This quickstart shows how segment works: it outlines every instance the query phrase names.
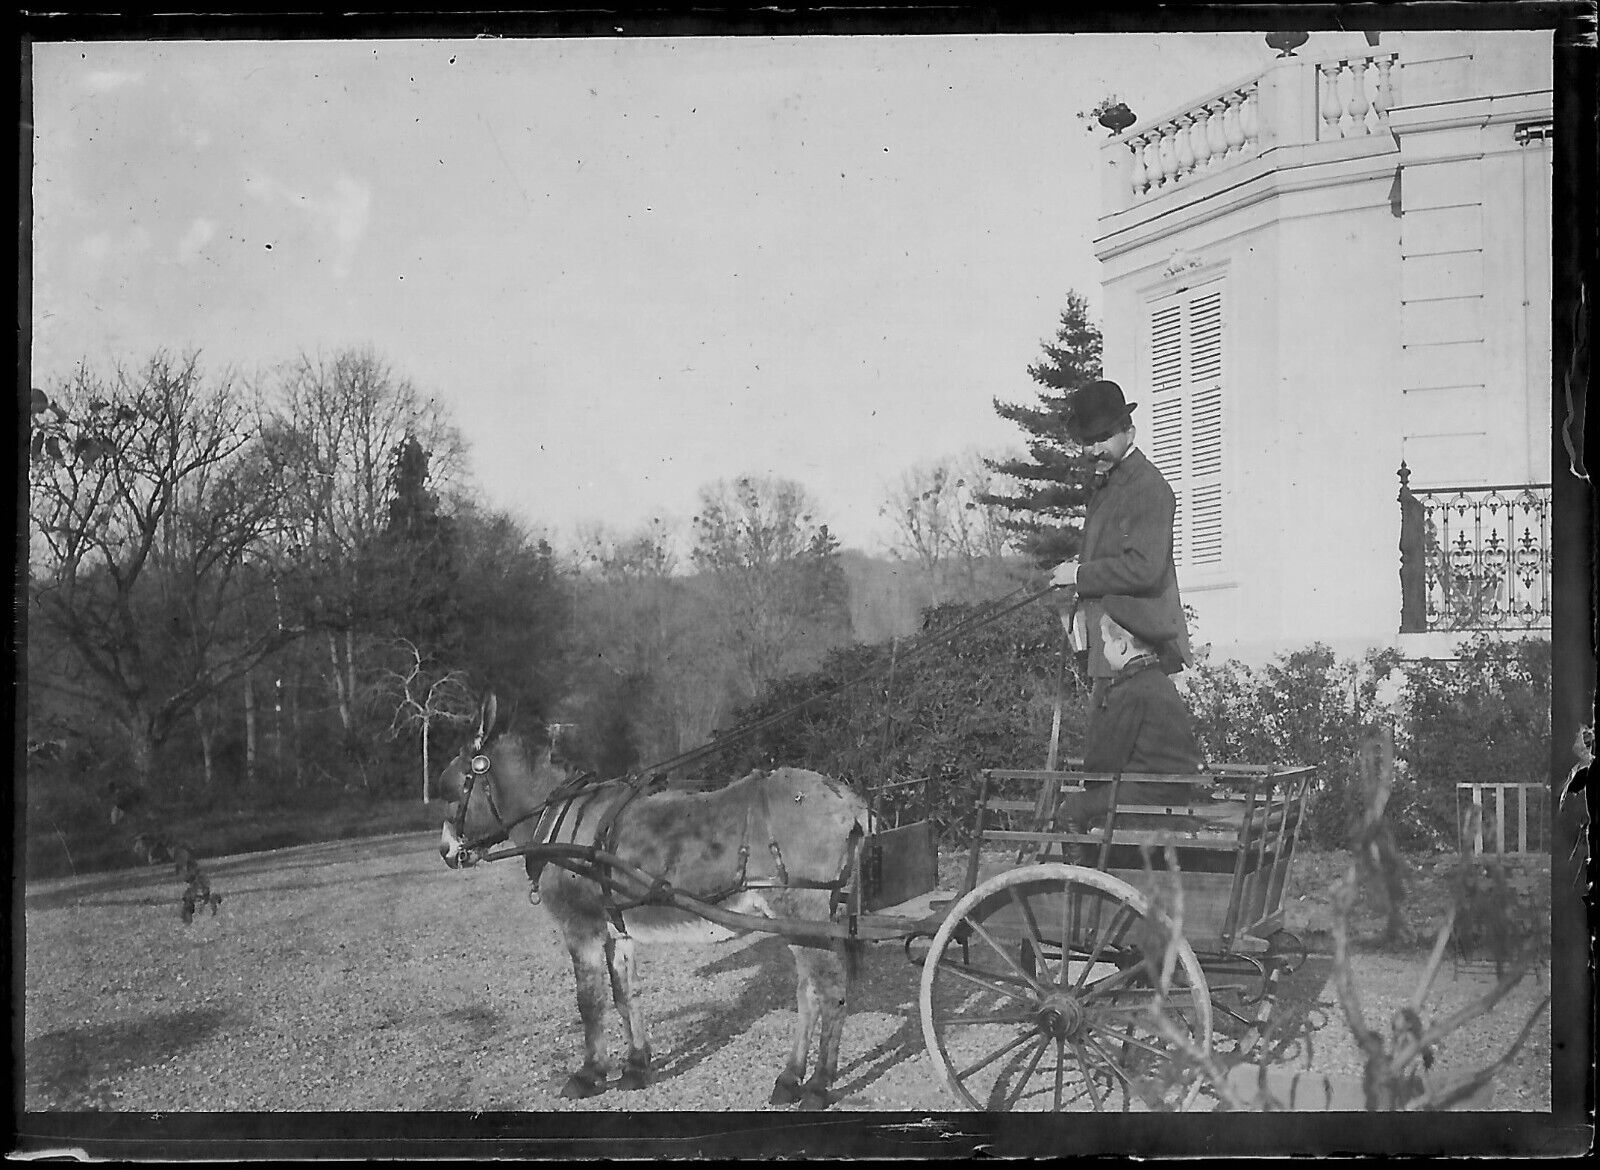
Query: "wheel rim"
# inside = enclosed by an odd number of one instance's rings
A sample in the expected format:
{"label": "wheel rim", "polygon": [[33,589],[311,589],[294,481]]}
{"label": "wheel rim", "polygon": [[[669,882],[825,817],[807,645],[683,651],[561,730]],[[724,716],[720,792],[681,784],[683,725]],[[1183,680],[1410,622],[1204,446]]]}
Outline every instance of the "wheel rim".
{"label": "wheel rim", "polygon": [[952,907],[930,946],[923,967],[921,1003],[924,1043],[953,1093],[966,1107],[983,1110],[1114,1110],[1192,1108],[1199,1082],[1185,1049],[1209,1052],[1212,1013],[1204,976],[1188,943],[1178,940],[1168,993],[1161,993],[1157,973],[1164,951],[1161,919],[1133,886],[1098,871],[1056,863],[1014,869],[976,887]]}

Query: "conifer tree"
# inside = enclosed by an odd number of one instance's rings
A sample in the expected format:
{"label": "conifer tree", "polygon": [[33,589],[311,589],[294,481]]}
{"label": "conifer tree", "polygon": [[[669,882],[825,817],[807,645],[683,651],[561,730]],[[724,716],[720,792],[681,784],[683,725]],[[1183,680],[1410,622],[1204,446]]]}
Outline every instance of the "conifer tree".
{"label": "conifer tree", "polygon": [[1082,518],[1092,487],[1092,472],[1080,447],[1066,431],[1066,407],[1072,393],[1101,377],[1101,331],[1089,318],[1087,300],[1076,291],[1069,292],[1054,340],[1041,343],[1045,356],[1028,367],[1029,376],[1040,386],[1035,404],[993,401],[997,414],[1021,427],[1027,434],[1028,457],[985,461],[991,469],[1012,479],[1017,485],[1012,494],[992,493],[979,496],[979,502],[1007,509],[1001,526],[1017,535],[1023,551],[1038,565],[1053,564],[1075,555],[1081,546]]}

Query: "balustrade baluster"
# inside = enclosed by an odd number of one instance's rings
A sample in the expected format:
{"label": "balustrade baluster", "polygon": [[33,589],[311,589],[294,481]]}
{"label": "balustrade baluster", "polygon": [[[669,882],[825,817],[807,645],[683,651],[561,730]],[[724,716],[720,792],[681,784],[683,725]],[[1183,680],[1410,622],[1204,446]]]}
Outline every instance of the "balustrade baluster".
{"label": "balustrade baluster", "polygon": [[1348,63],[1351,80],[1351,96],[1348,108],[1350,120],[1348,131],[1349,136],[1363,136],[1369,132],[1366,119],[1370,105],[1366,91],[1365,72],[1367,62],[1363,59],[1356,59]]}
{"label": "balustrade baluster", "polygon": [[1144,194],[1148,183],[1148,176],[1143,161],[1144,138],[1140,135],[1127,143],[1131,157],[1130,182],[1133,195],[1136,199]]}
{"label": "balustrade baluster", "polygon": [[1246,93],[1241,114],[1241,126],[1244,136],[1244,148],[1246,152],[1256,152],[1259,147],[1259,128],[1258,95],[1257,87],[1253,86]]}
{"label": "balustrade baluster", "polygon": [[1322,98],[1319,111],[1322,122],[1322,130],[1319,137],[1325,139],[1340,137],[1338,124],[1343,111],[1343,106],[1339,91],[1339,78],[1342,68],[1342,62],[1326,62],[1317,66],[1322,83]]}
{"label": "balustrade baluster", "polygon": [[1225,96],[1224,128],[1230,156],[1239,151],[1244,142],[1244,136],[1240,121],[1239,107],[1242,103],[1241,95],[1237,92]]}
{"label": "balustrade baluster", "polygon": [[1159,148],[1156,141],[1158,134],[1153,132],[1146,138],[1143,153],[1145,170],[1148,178],[1148,190],[1154,190],[1159,187],[1162,177],[1162,173]]}
{"label": "balustrade baluster", "polygon": [[1175,138],[1169,125],[1160,131],[1160,149],[1159,153],[1161,169],[1164,177],[1163,186],[1168,188],[1176,182],[1179,168],[1176,152]]}
{"label": "balustrade baluster", "polygon": [[1191,141],[1190,128],[1192,124],[1192,115],[1183,115],[1178,118],[1175,134],[1175,153],[1180,177],[1187,177],[1195,170],[1196,161]]}
{"label": "balustrade baluster", "polygon": [[1224,107],[1220,102],[1214,105],[1208,102],[1206,106],[1207,114],[1207,137],[1213,162],[1219,161],[1227,154],[1227,143],[1223,123]]}
{"label": "balustrade baluster", "polygon": [[1377,112],[1378,129],[1387,129],[1387,115],[1393,104],[1390,74],[1393,60],[1393,56],[1381,56],[1375,60],[1378,74],[1375,87],[1374,107]]}
{"label": "balustrade baluster", "polygon": [[1189,133],[1192,151],[1196,161],[1196,170],[1204,170],[1211,165],[1211,151],[1208,134],[1209,107],[1202,107],[1190,114],[1190,126]]}

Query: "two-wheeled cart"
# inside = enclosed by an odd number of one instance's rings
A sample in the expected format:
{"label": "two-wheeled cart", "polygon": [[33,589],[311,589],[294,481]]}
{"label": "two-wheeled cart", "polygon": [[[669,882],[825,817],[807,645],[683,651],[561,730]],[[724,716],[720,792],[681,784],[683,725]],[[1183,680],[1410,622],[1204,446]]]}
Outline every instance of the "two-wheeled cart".
{"label": "two-wheeled cart", "polygon": [[521,855],[601,880],[635,905],[668,905],[736,930],[776,933],[792,943],[825,945],[835,940],[896,941],[921,969],[919,1015],[928,1053],[959,1102],[981,1110],[1076,1110],[1185,1109],[1205,1099],[1200,1065],[1210,1057],[1218,1016],[1233,1020],[1241,1047],[1252,1046],[1269,1022],[1276,979],[1304,958],[1297,940],[1282,929],[1283,901],[1314,768],[1225,764],[1191,776],[1089,773],[1070,760],[1060,770],[983,770],[976,775],[973,829],[964,873],[953,890],[939,891],[937,851],[925,782],[893,782],[869,793],[879,827],[863,840],[828,921],[766,918],[703,901],[595,846],[546,844],[496,851],[484,859]]}
{"label": "two-wheeled cart", "polygon": [[[1297,939],[1282,929],[1283,901],[1313,768],[1226,764],[1194,776],[1089,774],[1071,760],[1060,770],[984,770],[977,775],[973,825],[965,873],[952,899],[915,900],[884,910],[883,925],[905,925],[908,910],[927,904],[931,912],[905,932],[907,948],[921,963],[920,1015],[927,1051],[960,1102],[979,1109],[1180,1108],[1192,1105],[1203,1082],[1196,1063],[1210,1054],[1214,1023],[1229,1017],[1242,1047],[1253,1046],[1269,1023],[1277,978],[1304,958]],[[921,829],[914,821],[881,834],[868,850],[895,853],[899,835],[914,839]],[[875,897],[870,871],[862,893],[869,906]]]}
{"label": "two-wheeled cart", "polygon": [[[963,875],[941,891],[930,779],[891,780],[867,791],[872,826],[834,890],[830,919],[765,918],[692,896],[598,845],[533,844],[491,852],[484,859],[524,855],[532,865],[555,864],[592,879],[628,904],[670,906],[735,930],[774,933],[794,944],[828,945],[838,940],[897,941],[921,970],[919,1013],[927,1052],[962,1105],[984,1110],[1182,1108],[1194,1105],[1206,1082],[1199,1069],[1211,1056],[1214,1026],[1229,1020],[1243,1050],[1258,1043],[1270,1022],[1276,981],[1305,957],[1298,940],[1283,929],[1283,901],[1315,768],[1299,765],[1218,764],[1193,775],[1093,774],[1073,760],[1040,770],[987,769],[977,772],[968,858]],[[919,653],[982,623],[971,620],[920,641]],[[809,700],[720,739],[721,744],[793,714]],[[984,614],[985,623],[1043,596],[1036,592]],[[1058,692],[1056,728],[1047,759],[1056,762],[1061,703]],[[673,766],[716,749],[715,743],[666,762]],[[560,794],[565,806],[584,800],[582,787]]]}

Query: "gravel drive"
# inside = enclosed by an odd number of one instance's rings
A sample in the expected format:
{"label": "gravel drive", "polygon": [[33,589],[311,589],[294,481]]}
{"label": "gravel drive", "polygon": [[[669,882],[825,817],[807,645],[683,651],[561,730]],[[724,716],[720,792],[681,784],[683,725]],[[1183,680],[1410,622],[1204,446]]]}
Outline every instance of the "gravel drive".
{"label": "gravel drive", "polygon": [[[177,914],[181,885],[163,868],[32,883],[25,894],[24,1103],[25,1110],[229,1111],[762,1110],[791,1038],[794,985],[785,946],[766,936],[719,944],[639,947],[641,994],[650,1023],[659,1079],[648,1089],[573,1102],[558,1097],[567,1073],[581,1061],[582,1041],[567,957],[545,912],[528,904],[522,867],[505,863],[452,873],[438,860],[434,835],[407,835],[215,859],[206,865],[223,907],[185,927]],[[894,943],[873,947],[844,1035],[840,1110],[949,1111],[955,1107],[924,1053],[916,1012],[917,974]],[[1284,1060],[1319,1072],[1359,1075],[1360,1056],[1334,1004],[1325,957],[1313,955],[1285,989],[1284,1016],[1302,1027]],[[1548,985],[1543,973],[1525,980],[1490,1019],[1470,1026],[1439,1054],[1445,1069],[1479,1062],[1506,1048]],[[1424,963],[1421,954],[1359,953],[1354,966],[1370,1022],[1381,1024],[1409,996]],[[1549,1010],[1485,1107],[1501,1110],[1549,1109]],[[1493,985],[1491,969],[1447,963],[1435,989],[1434,1010],[1447,1010]]]}

